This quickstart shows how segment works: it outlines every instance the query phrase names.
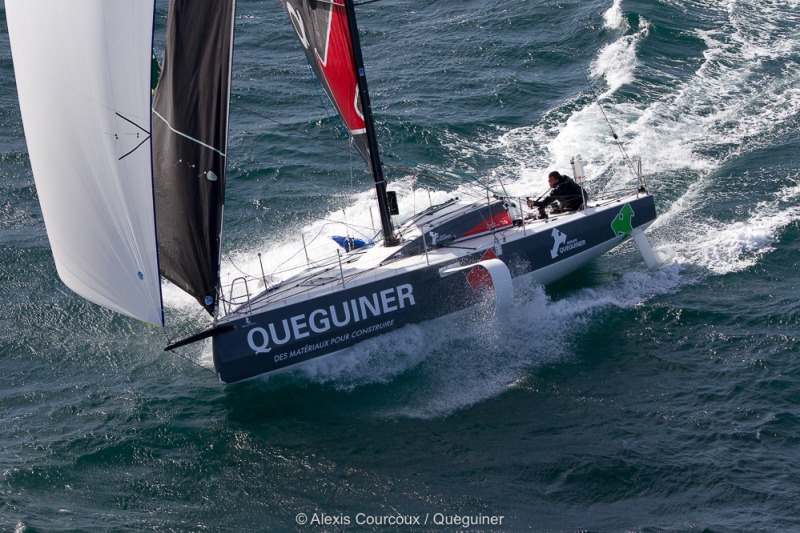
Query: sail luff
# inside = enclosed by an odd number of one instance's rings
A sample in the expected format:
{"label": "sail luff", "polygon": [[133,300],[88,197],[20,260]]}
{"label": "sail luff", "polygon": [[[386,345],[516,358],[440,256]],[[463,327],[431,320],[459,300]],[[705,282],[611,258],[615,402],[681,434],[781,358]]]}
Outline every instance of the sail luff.
{"label": "sail luff", "polygon": [[[234,47],[236,0],[231,0],[231,13],[229,31],[231,36],[229,49],[228,62],[228,71],[227,75],[228,85],[226,100],[226,107],[227,111],[226,115],[225,132],[224,140],[225,144],[225,153],[227,153],[229,144],[230,118],[230,112],[232,87]],[[220,214],[216,276],[218,297],[222,290],[220,282],[221,274],[222,247],[223,241],[224,212],[224,188],[220,208]],[[215,321],[219,313],[219,307],[216,305],[214,311]]]}
{"label": "sail luff", "polygon": [[375,184],[385,245],[395,245],[398,241],[394,231],[386,195],[386,187],[371,110],[353,3],[353,1],[285,0],[283,4],[315,75],[351,134],[354,144],[372,172]]}
{"label": "sail luff", "polygon": [[121,0],[111,3],[100,0],[77,0],[67,3],[56,0],[7,0],[6,10],[21,112],[36,187],[57,271],[65,284],[82,297],[116,311],[158,326],[164,325],[156,246],[150,147],[150,63],[155,5],[153,1]]}
{"label": "sail luff", "polygon": [[351,135],[355,147],[366,163],[370,164],[365,125],[358,94],[356,78],[352,66],[352,47],[343,3],[302,0],[285,0],[283,4],[315,76]]}
{"label": "sail luff", "polygon": [[385,246],[396,246],[400,241],[394,231],[388,202],[386,181],[384,177],[369,95],[354,8],[353,0],[344,0],[353,52],[354,69],[356,74],[363,115],[370,158],[370,165],[374,180]]}
{"label": "sail luff", "polygon": [[165,277],[193,296],[213,315],[216,311],[221,252],[222,217],[225,192],[235,0],[210,0],[199,2],[188,0],[171,0],[164,60],[153,106],[154,163],[156,182],[156,203],[161,271]]}

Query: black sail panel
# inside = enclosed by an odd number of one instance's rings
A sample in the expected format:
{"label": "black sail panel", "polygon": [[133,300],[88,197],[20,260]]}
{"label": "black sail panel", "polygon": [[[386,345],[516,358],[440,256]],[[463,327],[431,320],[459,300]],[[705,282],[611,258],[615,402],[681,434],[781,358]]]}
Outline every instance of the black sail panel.
{"label": "black sail panel", "polygon": [[284,0],[283,4],[315,74],[349,131],[360,154],[369,165],[370,160],[366,135],[366,128],[359,93],[353,57],[353,51],[346,11],[343,0]]}
{"label": "black sail panel", "polygon": [[168,279],[193,296],[213,315],[216,308],[220,258],[220,244],[226,173],[226,159],[235,0],[171,0],[170,5],[164,62],[153,105],[153,151],[156,205],[161,273]]}

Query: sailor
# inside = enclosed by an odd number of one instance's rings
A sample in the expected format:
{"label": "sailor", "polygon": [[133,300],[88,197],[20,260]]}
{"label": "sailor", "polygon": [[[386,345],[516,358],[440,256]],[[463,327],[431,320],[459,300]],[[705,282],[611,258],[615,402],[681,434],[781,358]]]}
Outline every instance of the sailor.
{"label": "sailor", "polygon": [[557,207],[552,208],[552,212],[566,212],[575,211],[583,208],[586,200],[588,199],[586,194],[582,187],[571,178],[556,171],[552,171],[548,176],[548,181],[550,188],[550,194],[543,199],[533,201],[527,197],[527,204],[529,208],[537,207],[539,210],[539,218],[548,218],[544,208],[557,201],[558,203]]}

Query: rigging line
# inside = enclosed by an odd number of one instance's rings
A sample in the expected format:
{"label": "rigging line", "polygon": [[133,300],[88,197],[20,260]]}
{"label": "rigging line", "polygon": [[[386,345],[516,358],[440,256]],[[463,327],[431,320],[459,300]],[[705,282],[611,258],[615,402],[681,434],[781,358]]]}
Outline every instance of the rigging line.
{"label": "rigging line", "polygon": [[226,254],[223,257],[225,261],[226,261],[237,271],[241,274],[252,279],[256,279],[256,277],[249,273],[243,270],[235,263],[230,255]]}
{"label": "rigging line", "polygon": [[286,124],[253,110],[235,103],[231,102],[231,107],[234,107],[258,117],[272,122],[287,129],[292,130],[313,140],[319,143],[325,144],[339,151],[350,153],[350,150],[344,148],[340,145],[314,136],[307,132],[301,130],[290,125]]}
{"label": "rigging line", "polygon": [[333,127],[342,134],[350,138],[351,144],[353,138],[338,111],[336,106],[330,99],[326,97],[324,88],[319,79],[314,72],[313,66],[310,60],[306,58],[307,67],[318,99],[320,103],[320,107],[325,111],[328,119],[333,119]]}
{"label": "rigging line", "polygon": [[170,130],[174,133],[187,139],[211,150],[217,153],[224,158],[226,157],[226,154],[218,149],[199,140],[175,129],[172,126],[163,116],[153,109],[153,114],[163,121]]}
{"label": "rigging line", "polygon": [[502,178],[498,178],[498,182],[501,188],[503,193],[502,197],[498,197],[495,193],[495,198],[506,198],[510,199],[510,196],[509,196]]}
{"label": "rigging line", "polygon": [[608,125],[613,137],[617,144],[622,154],[624,160],[633,174],[635,175],[636,173],[632,162],[625,151],[622,143],[614,130],[596,93],[587,76],[587,85],[597,104],[604,118]]}
{"label": "rigging line", "polygon": [[[320,102],[320,106],[325,112],[328,118],[330,119],[334,117],[339,118],[340,126],[342,122],[341,117],[329,98],[324,97],[324,89],[319,79],[314,72],[314,68],[310,60],[306,56],[306,62],[311,80],[317,96]],[[336,126],[333,126],[338,130],[346,135],[349,135],[346,126],[344,128]],[[331,107],[333,107],[333,111],[331,111]]]}
{"label": "rigging line", "polygon": [[167,339],[168,344],[172,343],[177,337],[181,337],[185,335],[185,332],[189,330],[191,323],[197,320],[197,318],[204,315],[206,309],[200,309],[195,315],[184,322],[183,326],[179,329],[175,335],[172,336],[168,335],[165,328],[164,332],[165,336]]}
{"label": "rigging line", "polygon": [[[299,255],[301,250],[299,250],[274,268],[270,275],[272,276],[301,268],[306,268],[306,266],[298,266],[292,267],[284,271],[279,269]],[[230,254],[223,254],[223,259],[231,265],[238,272],[247,277],[254,279],[261,279],[260,277],[245,271],[235,263]],[[336,220],[323,218],[319,220],[326,222],[314,236],[308,244],[315,242],[326,228],[331,224],[343,224],[343,222]],[[367,230],[371,228],[363,226],[347,224],[348,227],[356,231],[365,238],[372,240],[368,235],[356,228],[361,228]],[[318,257],[316,261],[327,260],[334,256]]]}
{"label": "rigging line", "polygon": [[346,223],[342,221],[333,219],[324,218],[320,218],[319,221],[323,221],[332,224],[340,224],[348,228],[359,232],[361,235],[366,237],[367,235],[360,230],[366,231],[368,230],[371,231],[372,229],[371,227],[359,224],[350,223]]}
{"label": "rigging line", "polygon": [[[216,372],[212,369],[197,362],[188,357],[173,350],[170,350],[170,353],[177,357],[189,362],[198,367],[211,373],[216,376]],[[168,344],[172,342],[168,338]]]}
{"label": "rigging line", "polygon": [[[407,173],[427,179],[439,186],[446,186],[449,190],[454,190],[460,186],[466,185],[476,187],[485,192],[487,191],[493,194],[497,194],[497,192],[489,186],[483,183],[480,178],[464,175],[458,175],[452,177],[441,174],[422,168],[384,163],[384,167],[394,170]],[[466,183],[458,181],[456,178],[462,178]]]}
{"label": "rigging line", "polygon": [[436,174],[432,172],[418,167],[414,168],[410,167],[387,164],[385,166],[390,169],[400,172],[404,172],[413,176],[421,182],[425,182],[450,190],[454,190],[461,184],[454,178],[442,175]]}
{"label": "rigging line", "polygon": [[[340,0],[339,1],[333,0],[316,0],[320,3],[327,4],[339,7],[344,7],[344,3]],[[358,6],[373,3],[381,0],[365,0],[360,2],[354,2],[353,6]]]}

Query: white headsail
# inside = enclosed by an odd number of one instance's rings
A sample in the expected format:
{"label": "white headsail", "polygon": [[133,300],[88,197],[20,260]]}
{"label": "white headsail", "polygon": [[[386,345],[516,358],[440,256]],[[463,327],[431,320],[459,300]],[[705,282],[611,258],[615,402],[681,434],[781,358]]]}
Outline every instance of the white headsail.
{"label": "white headsail", "polygon": [[154,0],[5,0],[5,6],[21,112],[37,191],[58,273],[65,284],[82,297],[116,311],[159,326],[164,325],[156,242],[150,136],[151,126],[151,65]]}

